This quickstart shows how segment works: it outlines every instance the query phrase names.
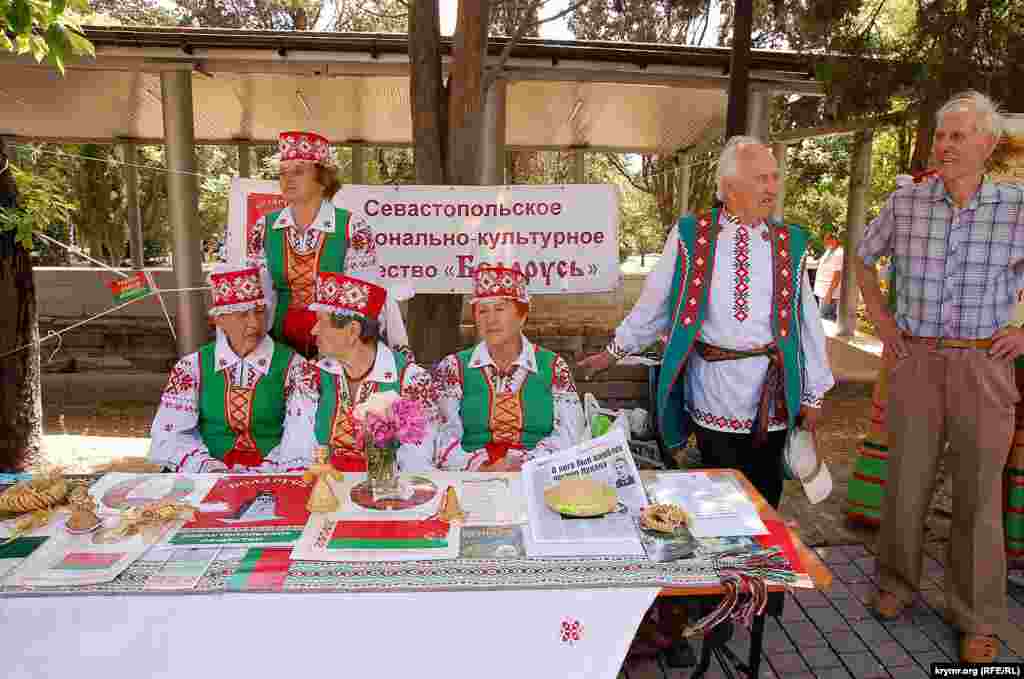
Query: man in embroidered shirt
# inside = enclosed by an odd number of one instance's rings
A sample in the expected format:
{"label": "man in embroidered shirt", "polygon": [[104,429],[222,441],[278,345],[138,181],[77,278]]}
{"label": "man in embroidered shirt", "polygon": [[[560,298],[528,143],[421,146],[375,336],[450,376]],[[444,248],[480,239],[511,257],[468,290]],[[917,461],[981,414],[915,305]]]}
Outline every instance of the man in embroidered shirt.
{"label": "man in embroidered shirt", "polygon": [[217,327],[217,340],[182,358],[173,368],[152,427],[149,459],[174,472],[256,472],[266,457],[280,448],[292,449],[303,445],[303,421],[317,406],[312,384],[316,369],[284,344],[276,343],[267,335],[264,317],[266,308],[258,268],[222,265],[210,277],[213,294],[212,316]]}
{"label": "man in embroidered shirt", "polygon": [[638,302],[617,329],[614,340],[605,351],[585,359],[580,366],[589,374],[603,370],[627,355],[641,351],[665,332],[670,333],[658,384],[657,415],[668,448],[684,445],[692,424],[704,462],[710,466],[740,469],[771,505],[778,507],[783,489],[782,453],[788,429],[799,424],[812,430],[820,418],[822,397],[835,384],[826,359],[824,335],[814,297],[803,266],[807,237],[802,228],[767,223],[778,191],[779,173],[770,149],[753,137],[733,137],[727,144],[718,163],[718,193],[725,206],[701,217],[685,216],[669,235],[661,258],[646,282]]}
{"label": "man in embroidered shirt", "polygon": [[435,380],[441,393],[440,406],[445,423],[438,437],[437,467],[448,470],[479,471],[518,471],[525,460],[559,451],[579,443],[583,432],[583,410],[568,364],[559,356],[530,342],[522,333],[529,307],[526,278],[519,270],[500,266],[481,265],[476,269],[474,292],[471,302],[478,333],[483,339],[476,347],[448,356],[439,364]]}
{"label": "man in embroidered shirt", "polygon": [[[938,111],[932,154],[938,176],[930,182],[909,184],[895,191],[868,229],[856,255],[861,292],[884,346],[890,381],[887,423],[890,454],[878,552],[879,592],[875,606],[881,617],[896,617],[912,597],[921,577],[923,522],[932,495],[938,456],[947,442],[956,455],[951,470],[954,494],[946,582],[949,618],[963,632],[959,653],[964,662],[992,662],[999,645],[993,634],[1006,619],[1006,566],[1002,525],[1003,471],[1012,444],[1015,405],[1020,397],[1015,381],[1014,360],[1024,352],[1024,331],[1009,325],[1018,291],[1024,284],[1024,186],[994,184],[984,178],[985,165],[1002,134],[1003,121],[995,105],[986,96],[971,91],[955,97]],[[883,254],[891,257],[895,309],[890,312],[879,288],[875,264]]]}

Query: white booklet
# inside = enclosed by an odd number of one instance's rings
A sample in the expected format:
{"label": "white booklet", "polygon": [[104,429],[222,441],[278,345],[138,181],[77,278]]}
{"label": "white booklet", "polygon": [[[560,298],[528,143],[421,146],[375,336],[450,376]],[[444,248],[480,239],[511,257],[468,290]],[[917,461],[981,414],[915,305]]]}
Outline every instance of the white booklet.
{"label": "white booklet", "polygon": [[[609,433],[547,457],[530,461],[523,466],[522,480],[527,499],[528,528],[524,537],[529,556],[626,555],[644,555],[635,522],[641,510],[647,503],[647,497],[623,430],[614,427]],[[618,505],[612,512],[599,517],[577,518],[564,516],[546,506],[543,492],[563,479],[575,477],[587,478],[607,484],[616,490]]]}
{"label": "white booklet", "polygon": [[753,503],[733,476],[713,476],[703,472],[660,474],[649,491],[654,502],[678,504],[687,512],[693,521],[688,527],[692,535],[697,538],[732,536],[750,536],[768,533]]}
{"label": "white booklet", "polygon": [[166,528],[152,534],[141,533],[122,537],[115,530],[121,522],[115,517],[104,517],[102,528],[92,533],[77,536],[58,532],[33,552],[5,581],[6,585],[33,587],[57,587],[100,584],[113,580],[146,552],[154,543],[159,541]]}

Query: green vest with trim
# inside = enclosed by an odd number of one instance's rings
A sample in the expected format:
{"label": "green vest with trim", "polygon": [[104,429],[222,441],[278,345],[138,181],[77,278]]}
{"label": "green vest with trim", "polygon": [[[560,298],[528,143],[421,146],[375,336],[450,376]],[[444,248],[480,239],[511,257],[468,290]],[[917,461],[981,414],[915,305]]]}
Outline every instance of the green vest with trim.
{"label": "green vest with trim", "polygon": [[[295,352],[284,344],[275,342],[270,368],[257,382],[253,402],[250,425],[250,430],[260,452],[264,457],[281,442],[285,416],[285,404],[284,389],[288,367]],[[212,457],[221,460],[235,446],[238,436],[229,426],[226,411],[226,388],[229,383],[226,371],[216,371],[215,342],[202,346],[199,351],[201,377],[198,428],[203,441]]]}
{"label": "green vest with trim", "polygon": [[[529,373],[520,388],[518,397],[523,416],[523,426],[520,443],[525,450],[531,450],[544,438],[551,435],[554,427],[554,403],[552,391],[553,379],[553,364],[556,356],[553,352],[535,346],[537,373]],[[490,426],[492,410],[494,406],[490,387],[482,368],[470,368],[469,363],[474,350],[470,348],[457,354],[463,381],[463,394],[460,406],[460,414],[463,425],[462,447],[465,451],[472,452],[481,449],[494,439]]]}
{"label": "green vest with trim", "polygon": [[[315,423],[315,436],[320,445],[329,445],[338,408],[342,405],[341,400],[342,393],[339,382],[339,376],[322,369],[320,369],[320,394]],[[400,392],[401,384],[407,364],[407,359],[402,355],[396,352],[391,352],[394,358],[396,366],[396,381],[377,383],[377,391],[384,392],[389,391]]]}
{"label": "green vest with trim", "polygon": [[[277,298],[273,325],[270,333],[273,338],[280,341],[283,336],[283,326],[284,318],[291,304],[292,292],[285,269],[286,229],[277,229],[273,228],[283,210],[279,210],[268,214],[265,219],[266,226],[265,239],[265,256]],[[317,272],[344,273],[345,262],[349,238],[348,229],[350,214],[346,209],[335,207],[335,232],[325,234],[325,241],[321,246]]]}
{"label": "green vest with trim", "polygon": [[[657,408],[660,430],[665,443],[670,449],[684,445],[689,434],[691,423],[685,410],[683,381],[686,362],[706,315],[717,245],[719,212],[716,208],[710,216],[696,217],[688,214],[680,219],[677,228],[679,244],[676,267],[669,297],[672,321],[670,336],[663,358],[657,389]],[[773,274],[772,330],[775,341],[782,351],[784,362],[784,382],[789,428],[793,427],[800,409],[803,387],[804,359],[800,344],[803,266],[808,240],[807,232],[795,225],[770,224]]]}

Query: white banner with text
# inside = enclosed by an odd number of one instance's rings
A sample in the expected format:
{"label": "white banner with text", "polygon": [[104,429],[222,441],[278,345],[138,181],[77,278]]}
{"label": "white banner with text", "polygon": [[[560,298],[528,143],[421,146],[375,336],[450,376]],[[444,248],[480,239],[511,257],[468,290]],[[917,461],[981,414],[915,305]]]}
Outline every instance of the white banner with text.
{"label": "white banner with text", "polygon": [[[619,192],[614,185],[588,184],[584,185],[455,187],[433,186],[383,186],[345,185],[334,197],[333,203],[365,218],[372,229],[377,252],[379,281],[387,286],[409,286],[418,293],[471,293],[473,272],[479,263],[500,263],[519,268],[528,276],[530,293],[568,293],[605,292],[615,289],[620,283],[618,248]],[[247,236],[260,217],[284,206],[275,181],[234,178],[232,186],[226,239],[229,260],[235,262],[245,258]]]}

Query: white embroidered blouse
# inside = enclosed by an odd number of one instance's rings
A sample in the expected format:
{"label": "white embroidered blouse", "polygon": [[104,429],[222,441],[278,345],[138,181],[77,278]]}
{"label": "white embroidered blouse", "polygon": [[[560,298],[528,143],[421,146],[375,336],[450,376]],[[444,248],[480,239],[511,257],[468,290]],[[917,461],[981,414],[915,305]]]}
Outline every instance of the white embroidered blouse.
{"label": "white embroidered blouse", "polygon": [[[346,275],[382,285],[380,281],[375,238],[371,228],[364,216],[351,211],[348,228],[349,240],[344,263],[344,271]],[[320,247],[322,239],[336,230],[336,208],[331,202],[324,200],[317,215],[304,231],[299,231],[291,207],[284,208],[270,228],[275,229],[287,229],[286,235],[293,249],[300,255],[308,254]],[[267,219],[265,215],[255,224],[247,244],[247,257],[260,267],[262,283],[267,301],[267,322],[269,331],[273,324],[277,296],[267,262],[265,248]],[[390,290],[382,315],[383,332],[389,345],[406,351],[409,345],[408,333],[394,294]]]}
{"label": "white embroidered blouse", "polygon": [[[201,380],[199,353],[195,352],[180,359],[172,370],[151,429],[151,446],[148,459],[175,472],[200,473],[226,471],[227,466],[209,454],[198,429]],[[279,454],[280,449],[291,450],[304,445],[305,421],[310,412],[315,413],[316,397],[312,381],[316,368],[296,353],[288,365],[282,397],[287,402],[283,435],[280,445],[267,453],[265,457]],[[255,350],[244,357],[239,357],[232,349],[223,332],[218,329],[215,350],[216,371],[228,371],[230,382],[233,386],[250,387],[269,371],[275,343],[269,336],[265,337]],[[242,471],[234,468],[232,474]]]}
{"label": "white embroidered blouse", "polygon": [[[421,444],[402,444],[397,453],[399,466],[402,471],[424,471],[432,469],[437,435],[442,420],[438,405],[438,392],[430,372],[415,363],[409,363],[405,370],[400,391],[402,397],[419,401],[427,420],[427,432]],[[313,450],[319,445],[315,434],[317,411],[315,406],[310,410],[305,410],[302,420],[296,423],[296,438],[301,441],[300,445],[288,448],[282,446],[269,455],[265,465],[280,473],[305,469],[312,463]],[[379,341],[374,364],[370,372],[360,385],[354,400],[354,406],[365,402],[376,390],[377,384],[394,382],[398,379],[396,362],[392,351]],[[335,358],[325,357],[317,360],[316,368],[330,373],[342,379],[347,379],[343,365]],[[317,402],[319,402],[319,372],[314,387]]]}
{"label": "white embroidered blouse", "polygon": [[[457,354],[453,354],[446,357],[438,366],[435,377],[440,393],[440,408],[444,422],[439,435],[435,467],[448,470],[475,471],[488,461],[487,452],[482,448],[476,451],[465,451],[461,444],[464,431],[460,413],[463,390],[462,377]],[[557,354],[553,363],[553,377],[552,390],[554,410],[553,432],[540,441],[533,450],[524,451],[526,460],[541,457],[577,444],[582,441],[584,430],[584,413],[569,365]],[[483,371],[494,393],[514,393],[518,391],[529,374],[538,372],[535,347],[524,335],[522,339],[523,347],[519,356],[513,363],[515,367],[510,375],[502,376],[496,369],[485,342],[478,344],[471,356],[469,363],[470,368],[492,367]]]}

